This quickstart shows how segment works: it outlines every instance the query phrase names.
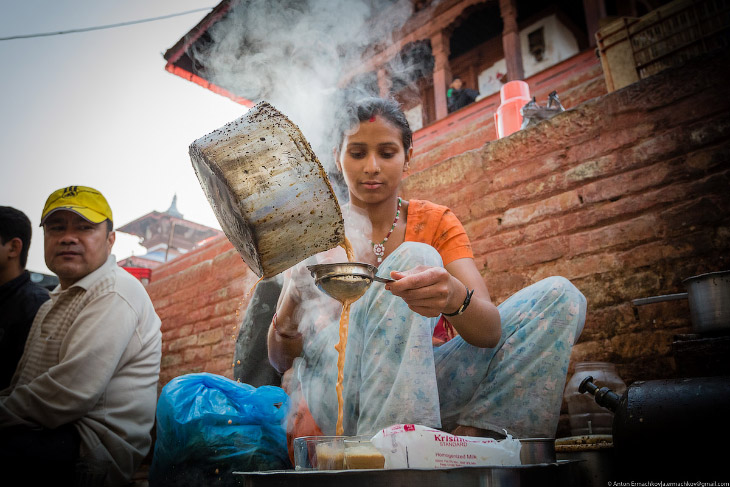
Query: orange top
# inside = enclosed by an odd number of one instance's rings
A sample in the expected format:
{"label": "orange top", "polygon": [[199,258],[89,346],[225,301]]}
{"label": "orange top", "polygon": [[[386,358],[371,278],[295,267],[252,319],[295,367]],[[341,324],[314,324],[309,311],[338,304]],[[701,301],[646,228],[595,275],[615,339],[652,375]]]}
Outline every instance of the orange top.
{"label": "orange top", "polygon": [[[473,254],[468,237],[461,223],[451,210],[446,207],[423,200],[409,200],[405,241],[412,241],[425,243],[435,248],[441,256],[444,266],[460,258],[473,258]],[[434,346],[439,346],[453,338],[458,334],[451,323],[442,315],[434,329],[432,340]]]}
{"label": "orange top", "polygon": [[447,207],[435,204],[428,201],[411,199],[408,204],[407,223],[405,235],[405,241],[411,241],[425,243],[435,248],[440,253],[444,266],[460,258],[473,258],[473,254],[467,234],[457,217]]}

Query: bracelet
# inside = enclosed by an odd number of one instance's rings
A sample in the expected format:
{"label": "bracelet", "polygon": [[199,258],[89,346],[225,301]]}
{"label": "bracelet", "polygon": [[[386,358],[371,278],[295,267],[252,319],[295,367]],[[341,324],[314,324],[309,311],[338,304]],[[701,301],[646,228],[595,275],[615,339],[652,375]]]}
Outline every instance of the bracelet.
{"label": "bracelet", "polygon": [[457,311],[453,313],[442,313],[443,316],[450,317],[460,315],[466,310],[470,303],[474,290],[469,291],[471,290],[465,285],[467,293],[463,303]]}
{"label": "bracelet", "polygon": [[276,325],[277,317],[277,313],[274,313],[272,320],[272,325],[274,330],[276,334],[283,338],[290,339],[298,339],[302,337],[302,333],[298,331],[294,334],[289,334],[283,333],[279,331]]}

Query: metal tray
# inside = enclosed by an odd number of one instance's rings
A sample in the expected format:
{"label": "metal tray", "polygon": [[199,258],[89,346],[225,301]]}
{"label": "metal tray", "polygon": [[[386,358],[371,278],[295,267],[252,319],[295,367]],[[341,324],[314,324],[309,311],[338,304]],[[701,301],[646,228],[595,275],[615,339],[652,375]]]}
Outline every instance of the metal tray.
{"label": "metal tray", "polygon": [[300,471],[289,470],[281,471],[249,472],[234,472],[233,475],[241,480],[240,485],[248,487],[294,486],[299,487],[393,487],[418,485],[432,487],[484,487],[577,486],[576,460],[560,460],[554,463],[504,467],[466,467],[450,469],[428,470],[411,469],[383,470]]}

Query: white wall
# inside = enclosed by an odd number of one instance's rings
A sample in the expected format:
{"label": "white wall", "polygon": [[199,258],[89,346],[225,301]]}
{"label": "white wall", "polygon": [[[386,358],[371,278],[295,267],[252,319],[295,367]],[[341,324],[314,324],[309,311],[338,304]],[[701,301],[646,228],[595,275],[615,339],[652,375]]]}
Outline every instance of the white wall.
{"label": "white wall", "polygon": [[[520,31],[520,39],[524,72],[525,79],[560,62],[571,57],[579,52],[577,41],[571,31],[563,24],[559,20],[555,13],[540,20]],[[545,50],[542,61],[538,62],[534,56],[529,52],[528,34],[540,28],[544,28]]]}
{"label": "white wall", "polygon": [[[552,14],[534,23],[520,31],[520,39],[524,72],[524,77],[527,78],[556,64],[571,57],[579,52],[578,43],[572,32],[558,19],[556,15]],[[506,74],[506,60],[501,59],[478,75],[480,99],[499,91],[503,83],[498,78],[498,74]],[[542,61],[538,61],[529,51],[528,34],[540,28],[542,26],[545,43],[545,48]]]}
{"label": "white wall", "polygon": [[423,124],[423,120],[422,105],[420,104],[408,110],[405,110],[404,113],[411,129],[414,132],[422,128]]}
{"label": "white wall", "polygon": [[505,59],[501,59],[491,66],[479,74],[478,79],[479,99],[499,91],[503,83],[500,79],[501,76],[506,76],[507,71]]}

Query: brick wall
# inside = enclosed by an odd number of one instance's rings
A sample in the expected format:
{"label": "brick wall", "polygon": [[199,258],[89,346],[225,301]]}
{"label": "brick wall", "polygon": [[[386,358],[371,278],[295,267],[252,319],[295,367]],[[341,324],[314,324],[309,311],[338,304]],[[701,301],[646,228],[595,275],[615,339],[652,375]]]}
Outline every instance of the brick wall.
{"label": "brick wall", "polygon": [[586,327],[572,355],[573,361],[593,360],[614,362],[625,381],[671,377],[676,370],[671,351],[674,334],[691,331],[687,300],[635,307],[629,302],[635,298],[684,291],[681,280],[700,273],[727,269],[730,238],[730,121],[728,95],[728,56],[699,61],[592,100],[539,125],[437,164],[409,177],[404,184],[407,198],[426,198],[451,207],[464,224],[473,243],[477,264],[497,303],[523,287],[552,274],[570,278],[587,297],[589,305]]}
{"label": "brick wall", "polygon": [[[729,58],[709,58],[585,102],[537,126],[438,163],[425,163],[404,182],[404,194],[410,198],[424,198],[450,206],[464,223],[473,242],[477,263],[497,303],[519,289],[546,276],[558,274],[570,278],[586,295],[589,305],[586,327],[573,353],[573,360],[604,360],[614,362],[625,380],[671,377],[675,370],[671,352],[672,335],[690,330],[688,302],[678,301],[633,308],[630,299],[682,291],[681,279],[704,272],[729,268],[726,255],[730,238],[730,204],[728,195],[730,114],[728,98]],[[231,377],[235,336],[255,278],[226,239],[222,238],[154,270],[148,290],[163,324],[163,360],[161,385],[180,374],[205,370]],[[597,89],[592,77],[587,87]]]}
{"label": "brick wall", "polygon": [[228,240],[223,236],[206,245],[153,270],[152,281],[147,288],[162,323],[162,357],[160,386],[164,386],[170,379],[187,373],[208,372],[222,375],[232,378],[232,364],[235,342],[242,317],[249,298],[248,294],[258,279],[248,268]]}

